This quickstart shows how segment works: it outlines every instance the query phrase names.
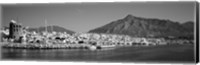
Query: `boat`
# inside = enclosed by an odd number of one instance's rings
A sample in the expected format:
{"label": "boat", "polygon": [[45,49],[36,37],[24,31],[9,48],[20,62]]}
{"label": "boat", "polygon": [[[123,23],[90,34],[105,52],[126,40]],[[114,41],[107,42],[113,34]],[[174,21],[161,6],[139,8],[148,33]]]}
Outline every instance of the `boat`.
{"label": "boat", "polygon": [[97,46],[93,46],[93,45],[88,48],[91,50],[96,50],[97,48]]}
{"label": "boat", "polygon": [[100,49],[107,48],[115,48],[117,46],[115,45],[101,45],[96,47],[99,47]]}

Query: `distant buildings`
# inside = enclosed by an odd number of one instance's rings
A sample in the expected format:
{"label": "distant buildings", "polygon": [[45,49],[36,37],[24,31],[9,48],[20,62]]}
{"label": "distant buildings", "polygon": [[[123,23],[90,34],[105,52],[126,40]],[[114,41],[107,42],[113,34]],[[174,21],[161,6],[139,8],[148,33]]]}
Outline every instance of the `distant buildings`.
{"label": "distant buildings", "polygon": [[[13,20],[11,20],[9,27],[9,31],[4,31],[2,32],[7,34],[5,35],[9,35],[7,36],[9,37],[4,39],[8,41],[9,42],[17,42],[25,44],[34,43],[39,44],[37,43],[46,44],[61,44],[59,43],[66,44],[81,44],[79,45],[86,44],[100,46],[110,45],[121,46],[141,46],[158,45],[164,45],[174,43],[182,43],[180,44],[189,43],[193,43],[187,40],[169,40],[167,41],[163,38],[144,38],[146,37],[141,38],[137,37],[133,37],[126,35],[109,34],[87,33],[79,33],[69,34],[65,32],[59,32],[53,31],[55,32],[49,32],[45,31],[41,33],[33,31],[33,32],[26,31],[27,28],[23,27],[22,26],[22,25],[17,23]],[[9,32],[9,34],[7,33],[6,32]]]}
{"label": "distant buildings", "polygon": [[11,21],[9,25],[9,37],[16,40],[20,40],[21,39],[19,38],[23,36],[23,28],[21,24],[16,23],[16,21],[12,20]]}

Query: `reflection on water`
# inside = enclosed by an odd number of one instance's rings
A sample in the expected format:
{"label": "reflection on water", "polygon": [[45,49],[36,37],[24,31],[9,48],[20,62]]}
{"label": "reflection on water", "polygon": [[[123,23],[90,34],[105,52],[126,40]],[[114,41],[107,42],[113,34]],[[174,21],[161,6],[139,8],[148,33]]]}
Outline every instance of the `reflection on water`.
{"label": "reflection on water", "polygon": [[1,51],[2,59],[11,60],[55,60],[74,61],[132,61],[130,62],[137,61],[151,61],[156,62],[160,61],[169,62],[190,62],[194,61],[194,53],[193,46],[191,45],[175,45],[171,46],[164,46],[146,47],[141,47],[143,48],[137,47],[123,47],[112,49],[95,50],[81,49],[45,49],[41,50],[37,49],[21,49],[1,48]]}
{"label": "reflection on water", "polygon": [[2,57],[3,55],[2,59],[27,59],[25,60],[29,59],[44,60],[96,60],[94,59],[99,60],[104,57],[102,56],[111,55],[114,53],[110,52],[111,51],[114,49],[110,49],[96,50],[80,49],[20,49],[2,48]]}

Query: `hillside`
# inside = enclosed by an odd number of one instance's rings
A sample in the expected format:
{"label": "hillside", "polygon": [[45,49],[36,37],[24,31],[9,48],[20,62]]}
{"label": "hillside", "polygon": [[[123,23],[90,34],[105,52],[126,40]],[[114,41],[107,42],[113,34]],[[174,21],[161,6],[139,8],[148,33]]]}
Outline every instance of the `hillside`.
{"label": "hillside", "polygon": [[[66,32],[70,34],[74,33],[74,31],[69,30],[59,26],[54,26],[56,25],[52,26],[47,26],[47,29],[47,31],[52,32],[50,31],[62,32]],[[40,28],[29,28],[28,31],[32,31],[41,32],[46,30],[45,28],[46,28],[46,27],[38,27]]]}
{"label": "hillside", "polygon": [[95,29],[89,31],[89,33],[102,33],[117,34],[121,34],[133,36],[138,37],[162,37],[173,36],[177,37],[182,36],[189,36],[193,35],[193,31],[194,27],[193,29],[194,23],[192,22],[188,22],[181,24],[180,23],[168,20],[164,20],[152,18],[148,18],[138,17],[128,14],[125,18],[117,20]]}

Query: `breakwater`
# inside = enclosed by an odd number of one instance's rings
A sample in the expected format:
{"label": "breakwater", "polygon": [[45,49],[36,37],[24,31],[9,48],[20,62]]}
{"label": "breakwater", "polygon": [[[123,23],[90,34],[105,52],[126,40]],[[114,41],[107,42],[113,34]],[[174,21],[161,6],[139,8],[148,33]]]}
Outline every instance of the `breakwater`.
{"label": "breakwater", "polygon": [[33,43],[35,44],[31,43],[33,44],[28,43],[22,44],[24,43],[5,43],[7,44],[3,44],[2,47],[7,48],[14,48],[29,49],[60,49],[64,48],[73,49],[87,49],[91,47],[91,45],[81,44],[43,44]]}

